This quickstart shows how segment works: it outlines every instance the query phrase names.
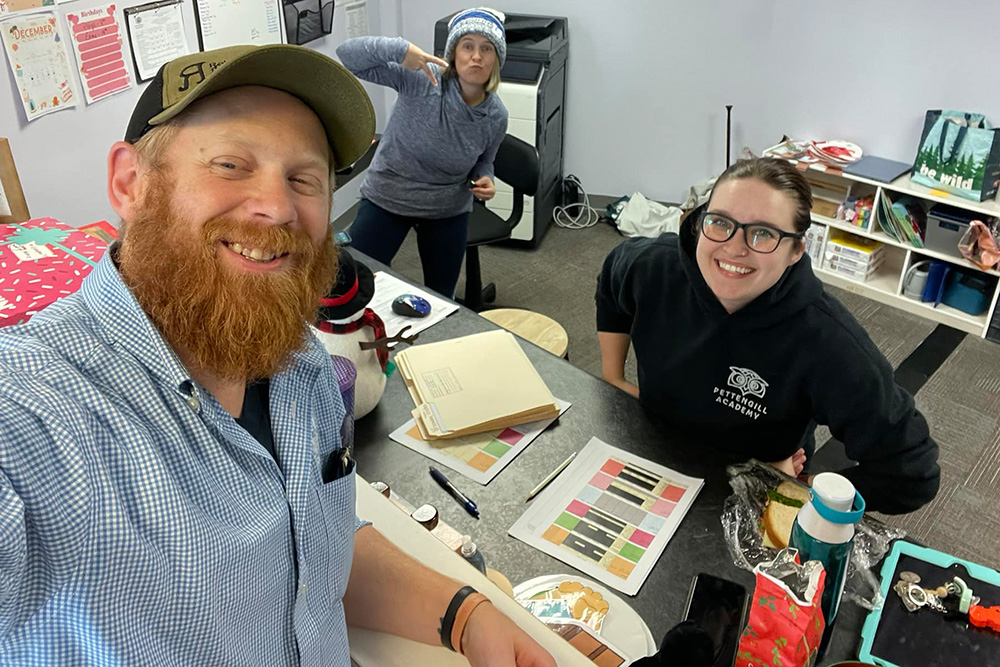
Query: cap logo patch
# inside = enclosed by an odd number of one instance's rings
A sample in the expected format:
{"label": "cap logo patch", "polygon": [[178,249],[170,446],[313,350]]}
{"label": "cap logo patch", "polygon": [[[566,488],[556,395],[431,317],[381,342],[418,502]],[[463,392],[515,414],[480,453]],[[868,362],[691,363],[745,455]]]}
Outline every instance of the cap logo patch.
{"label": "cap logo patch", "polygon": [[[226,61],[203,61],[189,64],[177,73],[183,80],[183,84],[178,88],[178,92],[184,92],[193,87],[201,83],[205,80],[206,76],[205,68],[207,67],[210,73],[214,71],[227,62]],[[197,76],[196,80],[191,80]]]}

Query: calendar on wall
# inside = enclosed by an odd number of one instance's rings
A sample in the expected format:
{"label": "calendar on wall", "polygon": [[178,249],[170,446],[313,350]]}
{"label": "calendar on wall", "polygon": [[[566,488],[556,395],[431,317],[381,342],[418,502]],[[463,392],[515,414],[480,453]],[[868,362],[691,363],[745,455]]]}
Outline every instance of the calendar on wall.
{"label": "calendar on wall", "polygon": [[0,33],[27,120],[31,121],[53,112],[76,106],[78,98],[66,46],[65,35],[61,30],[55,13],[45,12],[36,14],[23,15],[3,21],[0,25]]}

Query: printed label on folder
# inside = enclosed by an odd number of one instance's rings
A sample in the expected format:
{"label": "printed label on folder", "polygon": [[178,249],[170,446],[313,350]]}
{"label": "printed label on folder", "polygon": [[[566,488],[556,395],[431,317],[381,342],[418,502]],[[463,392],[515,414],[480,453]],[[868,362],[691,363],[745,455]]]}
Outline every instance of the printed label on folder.
{"label": "printed label on folder", "polygon": [[421,376],[431,397],[438,398],[458,393],[462,391],[462,387],[454,373],[450,368],[443,368],[423,373]]}

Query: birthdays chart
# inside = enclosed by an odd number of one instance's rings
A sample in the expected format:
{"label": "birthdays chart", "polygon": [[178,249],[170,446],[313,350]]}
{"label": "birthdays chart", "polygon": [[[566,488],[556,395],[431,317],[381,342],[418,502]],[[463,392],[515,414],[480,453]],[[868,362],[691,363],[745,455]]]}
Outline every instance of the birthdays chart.
{"label": "birthdays chart", "polygon": [[[414,420],[410,420],[391,434],[391,439],[483,485],[487,484],[558,417],[489,432],[429,442],[423,440]],[[570,403],[557,399],[560,409],[560,416],[570,407]]]}
{"label": "birthdays chart", "polygon": [[76,106],[77,100],[71,73],[72,69],[55,13],[45,12],[15,17],[0,23],[0,37],[3,41],[9,63],[27,119],[31,121],[49,113]]}
{"label": "birthdays chart", "polygon": [[509,530],[510,535],[572,566],[603,583],[630,596],[637,593],[703,486],[703,480],[686,476],[592,438],[569,467],[558,476]]}
{"label": "birthdays chart", "polygon": [[131,76],[125,64],[124,44],[120,24],[115,15],[115,3],[75,12],[65,13],[69,27],[87,102],[89,104],[132,87]]}

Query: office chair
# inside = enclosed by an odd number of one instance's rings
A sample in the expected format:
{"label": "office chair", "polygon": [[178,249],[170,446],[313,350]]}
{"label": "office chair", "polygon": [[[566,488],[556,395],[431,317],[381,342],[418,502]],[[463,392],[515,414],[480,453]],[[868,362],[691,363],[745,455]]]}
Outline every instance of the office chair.
{"label": "office chair", "polygon": [[507,133],[499,148],[494,163],[495,178],[510,185],[513,190],[512,211],[506,220],[491,210],[482,202],[476,202],[470,215],[467,240],[465,297],[460,301],[467,307],[478,312],[488,303],[496,300],[496,284],[490,283],[483,288],[479,255],[479,246],[509,239],[513,229],[520,221],[523,211],[524,196],[534,196],[537,190],[539,174],[538,157],[536,148]]}

